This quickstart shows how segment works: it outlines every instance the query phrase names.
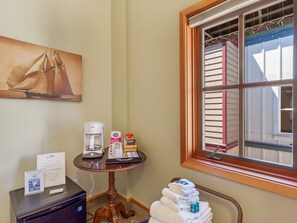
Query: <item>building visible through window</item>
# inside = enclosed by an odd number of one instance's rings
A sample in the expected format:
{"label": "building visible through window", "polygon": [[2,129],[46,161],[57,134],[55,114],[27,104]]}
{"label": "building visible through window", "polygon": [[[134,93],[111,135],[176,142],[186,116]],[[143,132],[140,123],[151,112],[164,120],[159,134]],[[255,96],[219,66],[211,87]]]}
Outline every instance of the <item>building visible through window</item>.
{"label": "building visible through window", "polygon": [[[286,165],[292,165],[292,146],[293,142],[292,131],[292,115],[293,111],[292,102],[292,84],[288,84],[287,80],[293,80],[293,0],[279,3],[255,10],[244,15],[244,72],[240,82],[238,41],[239,35],[239,18],[234,18],[203,29],[203,54],[204,58],[203,75],[203,131],[204,149],[209,151],[217,149],[222,153]],[[239,129],[242,125],[244,130],[241,137]],[[244,139],[242,146],[239,142],[240,137]],[[239,112],[242,107],[242,113]]]}
{"label": "building visible through window", "polygon": [[280,116],[280,132],[283,133],[292,133],[292,124],[293,116],[292,97],[292,87],[290,86],[284,86],[286,87],[281,87],[281,97]]}

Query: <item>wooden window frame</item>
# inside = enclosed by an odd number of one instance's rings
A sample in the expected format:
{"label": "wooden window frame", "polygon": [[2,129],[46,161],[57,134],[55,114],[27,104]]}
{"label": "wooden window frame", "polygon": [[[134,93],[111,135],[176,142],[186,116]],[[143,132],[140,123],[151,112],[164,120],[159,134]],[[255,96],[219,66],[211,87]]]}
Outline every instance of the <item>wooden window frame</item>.
{"label": "wooden window frame", "polygon": [[[295,163],[292,169],[286,168],[279,168],[275,165],[263,165],[259,162],[231,158],[227,156],[220,161],[207,158],[205,153],[201,151],[202,133],[201,102],[202,98],[200,93],[202,90],[200,83],[201,68],[200,70],[201,53],[200,36],[199,29],[189,27],[189,20],[190,17],[225,1],[226,0],[200,0],[198,3],[180,12],[180,116],[181,124],[180,128],[181,132],[181,166],[204,172],[213,175],[258,188],[285,196],[297,199],[297,173],[296,169],[297,165],[297,152],[293,153],[294,157]],[[296,112],[297,106],[297,97],[293,97],[294,102],[293,116],[297,117]],[[243,58],[239,58],[239,72],[244,69],[243,62]],[[297,122],[297,118],[294,118],[293,132],[296,132]],[[297,70],[297,56],[294,56],[294,70]],[[296,73],[294,73],[293,86],[297,86],[297,82]],[[293,144],[297,147],[297,137],[293,137]],[[239,44],[243,44],[243,36],[239,36]],[[294,44],[297,43],[297,35],[294,35]],[[297,47],[294,47],[294,55],[297,55],[297,51]],[[294,23],[297,24],[297,16],[294,16]],[[294,1],[294,8],[297,8],[297,1]],[[242,114],[242,107],[240,111]]]}

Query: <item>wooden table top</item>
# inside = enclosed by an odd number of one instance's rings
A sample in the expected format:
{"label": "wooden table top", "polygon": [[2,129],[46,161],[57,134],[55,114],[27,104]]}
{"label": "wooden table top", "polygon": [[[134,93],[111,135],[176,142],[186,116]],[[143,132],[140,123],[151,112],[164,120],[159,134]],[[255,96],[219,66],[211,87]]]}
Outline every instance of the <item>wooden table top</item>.
{"label": "wooden table top", "polygon": [[106,164],[107,155],[107,151],[106,150],[102,158],[97,158],[83,159],[82,157],[82,153],[77,156],[74,160],[73,162],[76,167],[83,170],[97,172],[114,172],[123,171],[127,170],[132,169],[141,165],[145,162],[146,158],[146,156],[143,152],[139,151],[138,152],[142,159],[140,162],[134,163],[111,164]]}

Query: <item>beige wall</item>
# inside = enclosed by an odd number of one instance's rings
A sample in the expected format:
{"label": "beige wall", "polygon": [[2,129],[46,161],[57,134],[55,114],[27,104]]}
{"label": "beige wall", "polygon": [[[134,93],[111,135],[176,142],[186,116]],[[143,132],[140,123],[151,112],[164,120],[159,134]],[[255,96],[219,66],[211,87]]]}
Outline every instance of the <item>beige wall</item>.
{"label": "beige wall", "polygon": [[[116,183],[119,191],[125,195],[133,197],[148,206],[161,196],[161,190],[173,176],[182,176],[235,197],[243,206],[245,223],[281,222],[292,223],[297,219],[297,202],[294,200],[188,169],[179,166],[179,29],[178,12],[196,2],[196,0],[62,0],[0,0],[0,35],[83,55],[83,99],[82,103],[63,102],[1,99],[0,134],[1,149],[0,164],[0,210],[0,222],[9,222],[9,191],[23,186],[23,171],[36,168],[36,154],[65,150],[66,156],[67,175],[75,179],[89,192],[93,186],[89,173],[77,170],[72,163],[73,158],[82,151],[83,139],[83,122],[91,120],[99,120],[106,123],[106,144],[108,144],[110,128],[133,132],[141,149],[147,154],[148,159],[144,166],[117,175]],[[214,210],[215,218],[213,222],[217,223],[233,221],[234,217],[224,206],[224,202],[208,197]],[[105,174],[94,173],[96,185],[91,195],[105,191],[107,183]]]}
{"label": "beige wall", "polygon": [[[126,0],[111,0],[111,17],[112,49],[112,130],[116,130],[121,131],[124,135],[127,131],[128,127],[128,87],[127,83],[128,79],[127,74],[127,39],[126,32],[127,28],[126,15]],[[119,192],[124,195],[130,197],[131,195],[130,188],[128,184],[127,177],[128,171],[124,171],[122,172],[116,172],[116,187]]]}
{"label": "beige wall", "polygon": [[[197,2],[196,0],[127,0],[127,43],[128,99],[128,130],[135,133],[139,146],[146,154],[148,158],[144,166],[129,172],[128,176],[131,180],[132,196],[139,201],[149,206],[155,200],[160,199],[162,187],[163,189],[173,176],[182,176],[194,181],[232,196],[238,200],[242,206],[244,213],[244,223],[262,223],[267,222],[276,223],[280,222],[293,223],[297,220],[297,201],[258,189],[233,182],[185,168],[180,166],[180,149],[179,85],[179,11]],[[235,222],[234,216],[224,207],[225,203],[209,196],[215,215],[213,223]]]}
{"label": "beige wall", "polygon": [[[74,157],[83,151],[83,125],[84,121],[96,120],[105,122],[107,133],[111,127],[111,14],[111,4],[109,0],[62,0],[25,0],[0,0],[0,35],[3,36],[49,47],[82,55],[83,63],[82,73],[83,77],[83,94],[82,103],[29,100],[0,99],[0,140],[1,144],[0,169],[0,222],[9,223],[9,191],[24,186],[23,174],[25,170],[36,169],[36,155],[43,153],[65,151],[66,155],[66,167],[67,175],[75,179],[89,192],[92,187],[90,174],[86,172],[77,170],[72,163]],[[105,190],[107,183],[105,174],[93,174],[94,178],[97,183],[92,194]]]}

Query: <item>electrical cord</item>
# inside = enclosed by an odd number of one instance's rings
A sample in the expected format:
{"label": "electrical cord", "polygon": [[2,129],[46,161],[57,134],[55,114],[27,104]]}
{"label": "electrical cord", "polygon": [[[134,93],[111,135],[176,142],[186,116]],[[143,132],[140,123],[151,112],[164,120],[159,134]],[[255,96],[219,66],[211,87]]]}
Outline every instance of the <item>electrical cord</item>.
{"label": "electrical cord", "polygon": [[92,195],[92,192],[94,188],[94,181],[92,173],[90,174],[92,182],[92,187],[90,191],[89,192],[89,197],[93,196]]}
{"label": "electrical cord", "polygon": [[[92,182],[92,187],[90,191],[89,192],[89,197],[93,196],[92,195],[92,192],[94,188],[94,181],[92,173],[90,175]],[[94,215],[88,212],[87,213],[88,216],[89,214],[90,218],[86,220],[88,222],[94,218]]]}

